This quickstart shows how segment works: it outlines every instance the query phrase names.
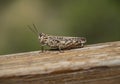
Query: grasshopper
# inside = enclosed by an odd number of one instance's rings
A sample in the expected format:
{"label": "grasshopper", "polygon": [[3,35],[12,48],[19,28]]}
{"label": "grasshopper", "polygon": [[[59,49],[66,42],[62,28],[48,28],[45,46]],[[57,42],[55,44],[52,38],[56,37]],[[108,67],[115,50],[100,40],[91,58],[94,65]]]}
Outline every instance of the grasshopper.
{"label": "grasshopper", "polygon": [[60,52],[65,49],[67,49],[80,48],[84,47],[84,43],[86,43],[86,38],[82,37],[73,37],[61,36],[57,36],[49,35],[44,33],[40,33],[34,24],[33,23],[33,28],[31,28],[28,24],[29,29],[35,33],[38,37],[39,41],[41,45],[42,53],[44,50],[44,46],[48,46],[52,49],[58,49]]}

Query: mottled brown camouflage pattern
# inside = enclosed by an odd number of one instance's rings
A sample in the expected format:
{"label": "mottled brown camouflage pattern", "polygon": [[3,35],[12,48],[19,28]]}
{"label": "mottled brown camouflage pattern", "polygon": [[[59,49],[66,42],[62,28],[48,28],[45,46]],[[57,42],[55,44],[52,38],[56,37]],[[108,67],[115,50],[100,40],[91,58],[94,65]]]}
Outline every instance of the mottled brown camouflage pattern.
{"label": "mottled brown camouflage pattern", "polygon": [[43,33],[41,33],[40,32],[39,37],[40,42],[43,46],[46,45],[53,49],[69,49],[83,47],[83,45],[86,41],[86,38],[82,37],[71,37],[57,36],[48,35]]}
{"label": "mottled brown camouflage pattern", "polygon": [[58,36],[54,36],[43,33],[39,33],[39,32],[34,24],[33,25],[34,29],[32,28],[28,25],[28,28],[32,31],[38,36],[40,43],[42,46],[42,53],[44,49],[45,44],[47,46],[48,46],[52,49],[59,49],[60,51],[64,49],[68,49],[77,48],[84,47],[84,45],[82,44],[86,43],[86,38],[82,37],[72,37]]}

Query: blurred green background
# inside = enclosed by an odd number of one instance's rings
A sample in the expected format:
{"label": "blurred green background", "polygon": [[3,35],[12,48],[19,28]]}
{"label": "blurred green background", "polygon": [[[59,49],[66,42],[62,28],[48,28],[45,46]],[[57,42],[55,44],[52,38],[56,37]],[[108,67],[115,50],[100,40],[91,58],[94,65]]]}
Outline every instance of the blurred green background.
{"label": "blurred green background", "polygon": [[40,45],[38,40],[34,33],[30,31],[27,27],[27,25],[31,25],[31,27],[33,23],[36,24],[36,25],[40,32],[42,32],[53,35],[66,36],[78,36],[78,37],[82,36],[87,38],[87,44],[91,44],[105,42],[116,41],[120,40],[120,1],[118,0],[0,0],[0,54],[6,54],[24,52],[31,51],[40,50]]}

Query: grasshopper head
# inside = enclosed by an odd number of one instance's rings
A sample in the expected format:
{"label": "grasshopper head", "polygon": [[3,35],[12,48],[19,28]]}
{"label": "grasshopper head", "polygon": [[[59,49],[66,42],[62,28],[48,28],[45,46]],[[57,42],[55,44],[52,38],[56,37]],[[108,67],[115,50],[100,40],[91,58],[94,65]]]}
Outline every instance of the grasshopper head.
{"label": "grasshopper head", "polygon": [[39,33],[39,37],[45,37],[47,35],[44,33]]}
{"label": "grasshopper head", "polygon": [[39,38],[40,39],[44,39],[48,37],[48,35],[44,33],[39,33],[38,39]]}
{"label": "grasshopper head", "polygon": [[39,33],[39,37],[41,37],[45,35],[44,33]]}

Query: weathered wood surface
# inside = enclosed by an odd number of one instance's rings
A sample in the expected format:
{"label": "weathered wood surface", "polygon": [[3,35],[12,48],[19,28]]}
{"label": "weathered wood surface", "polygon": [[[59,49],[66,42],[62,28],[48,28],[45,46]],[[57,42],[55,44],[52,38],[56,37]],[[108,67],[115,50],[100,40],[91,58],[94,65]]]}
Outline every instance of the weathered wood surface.
{"label": "weathered wood surface", "polygon": [[24,53],[15,54],[7,55],[0,56],[0,84],[120,84],[120,41],[115,41],[117,42],[111,42],[103,43],[92,45],[85,46],[84,48],[75,49],[69,50],[64,51],[64,53],[60,53],[57,51],[48,51],[44,53],[39,53],[39,51]]}

